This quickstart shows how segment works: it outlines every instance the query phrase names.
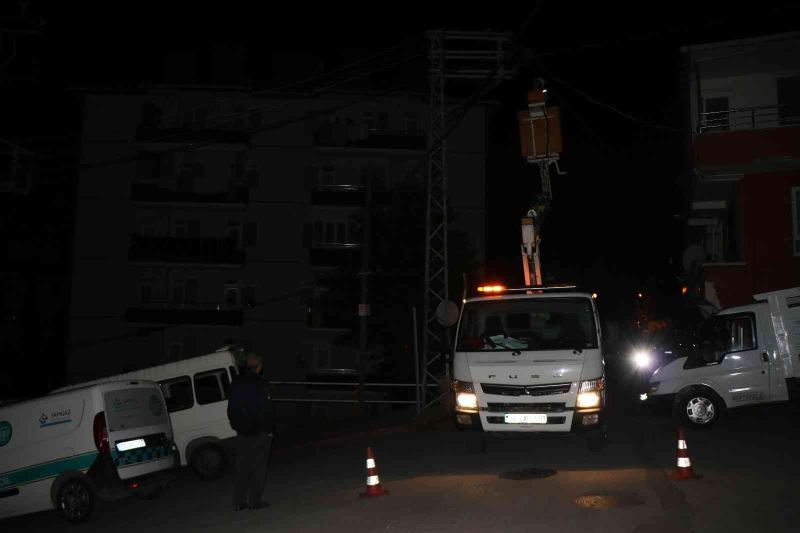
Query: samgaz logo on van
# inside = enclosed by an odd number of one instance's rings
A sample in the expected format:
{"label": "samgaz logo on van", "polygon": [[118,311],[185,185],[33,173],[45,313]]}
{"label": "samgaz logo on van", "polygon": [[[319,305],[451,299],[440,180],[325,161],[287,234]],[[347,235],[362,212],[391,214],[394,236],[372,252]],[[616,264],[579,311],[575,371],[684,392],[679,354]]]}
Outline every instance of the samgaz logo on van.
{"label": "samgaz logo on van", "polygon": [[62,409],[64,410],[53,411],[48,415],[44,413],[41,414],[38,420],[41,427],[45,427],[57,425],[71,422],[71,409]]}

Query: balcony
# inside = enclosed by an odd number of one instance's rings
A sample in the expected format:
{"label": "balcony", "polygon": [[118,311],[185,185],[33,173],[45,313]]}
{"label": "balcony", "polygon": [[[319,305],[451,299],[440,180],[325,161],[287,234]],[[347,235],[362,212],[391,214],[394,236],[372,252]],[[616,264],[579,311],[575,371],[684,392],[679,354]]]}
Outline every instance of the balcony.
{"label": "balcony", "polygon": [[786,106],[780,106],[776,105],[734,109],[722,111],[699,113],[698,130],[700,134],[725,131],[763,129],[790,126],[800,126],[800,113]]}
{"label": "balcony", "polygon": [[410,133],[402,130],[374,129],[356,133],[343,126],[327,125],[314,132],[314,145],[321,147],[335,147],[392,150],[403,150],[424,151],[427,146],[427,136],[421,132]]}
{"label": "balcony", "polygon": [[178,263],[207,264],[231,266],[242,266],[246,261],[246,255],[244,250],[240,249],[235,241],[228,239],[160,237],[138,235],[132,235],[129,251],[129,259],[135,262],[158,263]]}
{"label": "balcony", "polygon": [[144,125],[137,127],[136,140],[143,143],[152,144],[173,144],[202,143],[212,145],[234,145],[239,146],[246,145],[250,142],[251,134],[246,130],[196,126],[176,126]]}
{"label": "balcony", "polygon": [[159,304],[150,304],[127,308],[126,315],[126,322],[140,324],[200,325],[239,326],[243,325],[243,310],[239,308],[227,308],[220,304],[185,304],[181,305]]}
{"label": "balcony", "polygon": [[180,191],[163,188],[156,184],[144,183],[134,183],[131,188],[131,197],[134,202],[145,203],[185,204],[194,203],[204,206],[220,205],[224,206],[235,205],[247,205],[249,201],[249,190],[245,187],[238,187],[214,193],[200,193],[192,191]]}
{"label": "balcony", "polygon": [[781,169],[788,165],[794,165],[800,158],[800,146],[797,142],[797,136],[800,131],[800,114],[791,114],[785,107],[772,106],[741,109],[700,114],[698,132],[693,138],[693,160],[695,167],[702,171],[739,173],[752,172],[767,172]]}
{"label": "balcony", "polygon": [[356,242],[332,242],[312,241],[309,257],[310,266],[349,267],[357,265],[360,258],[361,244]]}

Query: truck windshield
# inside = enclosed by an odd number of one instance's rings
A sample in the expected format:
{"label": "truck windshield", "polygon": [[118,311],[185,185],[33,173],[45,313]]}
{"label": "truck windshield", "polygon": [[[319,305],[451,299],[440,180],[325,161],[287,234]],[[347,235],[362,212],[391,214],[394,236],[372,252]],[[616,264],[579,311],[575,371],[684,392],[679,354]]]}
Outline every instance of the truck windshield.
{"label": "truck windshield", "polygon": [[457,351],[510,351],[531,350],[536,351],[570,349],[579,350],[598,347],[593,307],[589,298],[578,297],[574,298],[536,298],[505,300],[491,300],[471,302],[465,305],[459,329]]}

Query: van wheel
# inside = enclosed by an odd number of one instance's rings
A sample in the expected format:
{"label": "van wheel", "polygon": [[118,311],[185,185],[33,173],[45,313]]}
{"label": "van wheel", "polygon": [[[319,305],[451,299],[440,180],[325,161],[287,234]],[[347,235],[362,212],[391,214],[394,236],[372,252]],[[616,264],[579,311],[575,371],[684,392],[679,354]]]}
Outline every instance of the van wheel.
{"label": "van wheel", "polygon": [[680,422],[690,427],[697,429],[707,429],[715,425],[720,418],[724,407],[723,403],[715,393],[703,388],[691,388],[679,394],[676,400],[675,408],[677,416]]}
{"label": "van wheel", "polygon": [[218,445],[212,444],[203,444],[193,451],[190,457],[190,466],[195,474],[202,480],[213,480],[221,478],[225,474],[227,467],[227,461],[224,452]]}
{"label": "van wheel", "polygon": [[78,523],[83,522],[88,519],[91,514],[94,507],[95,494],[91,487],[86,481],[76,478],[66,480],[62,483],[58,490],[56,498],[56,506],[62,517],[69,522],[74,523]]}

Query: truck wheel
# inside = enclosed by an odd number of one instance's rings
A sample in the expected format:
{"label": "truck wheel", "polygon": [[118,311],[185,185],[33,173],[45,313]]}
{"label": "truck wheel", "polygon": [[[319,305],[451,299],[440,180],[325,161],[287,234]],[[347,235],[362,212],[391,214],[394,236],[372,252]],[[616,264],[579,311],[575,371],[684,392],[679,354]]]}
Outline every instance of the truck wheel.
{"label": "truck wheel", "polygon": [[589,451],[598,452],[606,448],[608,441],[608,435],[606,423],[604,421],[599,429],[589,432],[586,436],[587,447]]}
{"label": "truck wheel", "polygon": [[473,453],[485,453],[487,449],[487,439],[485,435],[482,431],[473,431],[468,434],[466,444],[468,452]]}
{"label": "truck wheel", "polygon": [[90,485],[84,480],[77,478],[72,478],[63,482],[59,488],[56,497],[56,506],[61,516],[67,521],[73,523],[81,523],[88,519],[93,510],[95,497],[94,492]]}
{"label": "truck wheel", "polygon": [[194,473],[202,480],[206,481],[219,479],[224,475],[227,468],[227,461],[223,450],[218,445],[212,444],[203,444],[194,450],[189,457],[189,464]]}
{"label": "truck wheel", "polygon": [[693,428],[700,429],[707,429],[716,424],[722,414],[724,406],[722,402],[717,395],[708,389],[698,388],[691,388],[679,394],[676,400],[676,412],[680,422]]}

